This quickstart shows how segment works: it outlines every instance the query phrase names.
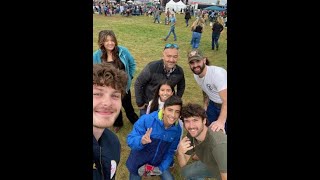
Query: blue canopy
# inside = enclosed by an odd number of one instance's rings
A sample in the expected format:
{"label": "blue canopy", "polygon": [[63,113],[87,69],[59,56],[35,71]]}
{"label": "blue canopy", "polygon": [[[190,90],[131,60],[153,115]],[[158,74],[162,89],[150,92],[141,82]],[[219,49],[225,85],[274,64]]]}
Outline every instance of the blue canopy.
{"label": "blue canopy", "polygon": [[218,6],[211,6],[204,8],[204,10],[208,10],[217,11],[224,11],[225,9]]}

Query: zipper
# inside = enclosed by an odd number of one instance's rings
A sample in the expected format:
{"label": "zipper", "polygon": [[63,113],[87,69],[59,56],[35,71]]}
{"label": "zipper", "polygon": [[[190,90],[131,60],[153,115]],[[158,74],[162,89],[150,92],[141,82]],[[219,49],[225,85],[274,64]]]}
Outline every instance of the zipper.
{"label": "zipper", "polygon": [[100,145],[99,149],[100,153],[99,154],[100,157],[99,158],[101,170],[102,178],[102,180],[104,180],[104,176],[102,162],[102,154],[101,156],[102,152],[101,153],[102,149]]}

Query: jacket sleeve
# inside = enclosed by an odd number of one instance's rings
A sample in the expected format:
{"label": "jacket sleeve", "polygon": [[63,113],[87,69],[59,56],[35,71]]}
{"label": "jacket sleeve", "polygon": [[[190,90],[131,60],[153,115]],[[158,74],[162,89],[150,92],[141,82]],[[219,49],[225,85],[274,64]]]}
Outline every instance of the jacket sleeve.
{"label": "jacket sleeve", "polygon": [[126,56],[126,57],[128,61],[129,70],[130,78],[133,79],[135,71],[136,71],[136,64],[135,60],[127,48],[123,48],[125,52]]}
{"label": "jacket sleeve", "polygon": [[100,49],[96,51],[93,53],[93,64],[100,64],[101,62],[101,57],[102,53]]}
{"label": "jacket sleeve", "polygon": [[175,139],[172,143],[168,151],[164,156],[164,158],[160,165],[158,166],[161,171],[163,172],[163,171],[168,169],[170,165],[173,160],[175,153],[176,150],[180,140],[181,131],[179,131],[179,132],[175,138]]}
{"label": "jacket sleeve", "polygon": [[148,64],[141,72],[137,78],[134,85],[136,99],[136,103],[139,107],[146,103],[146,99],[142,98],[145,96],[143,94],[147,84],[151,78],[150,68],[150,64]]}
{"label": "jacket sleeve", "polygon": [[184,93],[185,87],[185,80],[184,73],[182,68],[180,68],[181,73],[182,77],[180,81],[178,82],[177,87],[177,94],[181,99]]}
{"label": "jacket sleeve", "polygon": [[147,127],[145,125],[145,120],[146,122],[148,116],[144,115],[134,123],[134,125],[132,131],[128,134],[127,139],[127,143],[129,147],[133,150],[140,150],[144,148],[144,146],[141,142],[142,136],[146,133],[147,129]]}

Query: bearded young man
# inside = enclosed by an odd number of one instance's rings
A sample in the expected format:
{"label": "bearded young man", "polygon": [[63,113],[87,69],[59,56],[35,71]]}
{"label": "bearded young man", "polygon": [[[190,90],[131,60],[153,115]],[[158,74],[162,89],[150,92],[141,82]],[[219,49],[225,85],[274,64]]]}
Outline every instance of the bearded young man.
{"label": "bearded young man", "polygon": [[227,72],[224,68],[216,66],[209,66],[209,62],[207,57],[204,57],[199,49],[192,49],[188,54],[188,62],[190,68],[194,74],[194,78],[199,86],[200,86],[204,94],[204,108],[207,114],[207,125],[214,131],[219,131],[221,128],[225,133],[226,129],[225,125],[227,120]]}
{"label": "bearded young man", "polygon": [[[177,155],[178,161],[181,168],[181,173],[184,178],[188,180],[193,179],[201,180],[205,178],[215,178],[218,180],[227,180],[227,136],[222,130],[218,131],[213,131],[209,129],[206,125],[207,116],[205,110],[201,106],[197,104],[192,104],[190,103],[182,107],[181,114],[181,118],[184,123],[184,128],[188,131],[187,136],[183,138],[180,142],[178,146]],[[196,154],[199,160],[187,165],[190,157]]]}

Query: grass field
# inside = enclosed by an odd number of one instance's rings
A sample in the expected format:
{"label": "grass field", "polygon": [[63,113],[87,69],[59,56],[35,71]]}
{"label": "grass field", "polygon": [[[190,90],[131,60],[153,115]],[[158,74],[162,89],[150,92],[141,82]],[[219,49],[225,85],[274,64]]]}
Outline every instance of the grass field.
{"label": "grass field", "polygon": [[[193,77],[193,74],[187,63],[187,53],[191,48],[190,42],[192,34],[190,28],[190,26],[195,19],[193,16],[189,23],[189,27],[186,26],[183,14],[176,14],[177,22],[176,27],[177,41],[173,41],[173,34],[171,34],[167,41],[162,40],[167,34],[170,28],[168,25],[164,25],[164,13],[161,13],[161,24],[153,23],[153,17],[141,16],[124,17],[120,15],[108,16],[93,14],[93,51],[98,49],[97,41],[99,31],[109,29],[114,31],[118,40],[118,44],[127,47],[135,59],[137,64],[135,75],[131,86],[132,100],[136,112],[139,116],[139,112],[135,103],[134,84],[136,78],[148,62],[161,59],[162,55],[162,51],[166,43],[175,43],[179,45],[179,51],[180,53],[178,63],[184,70],[186,82],[186,88],[182,99],[184,103],[192,102],[202,104],[202,93],[200,88],[196,83]],[[211,65],[221,66],[227,70],[227,58],[226,54],[227,42],[227,29],[224,29],[219,40],[219,51],[211,50],[211,28],[208,24],[203,31],[199,49],[201,49],[203,53],[210,61]],[[129,173],[125,165],[125,163],[128,157],[130,150],[126,143],[126,136],[131,131],[132,127],[131,123],[129,122],[124,113],[124,126],[117,134],[121,143],[121,160],[117,172],[116,180],[125,180],[129,179]],[[175,159],[175,166],[171,170],[172,174],[174,174],[176,180],[181,180],[182,178],[179,172],[179,167],[177,162]],[[147,178],[150,179],[161,179],[158,177],[153,178]]]}

